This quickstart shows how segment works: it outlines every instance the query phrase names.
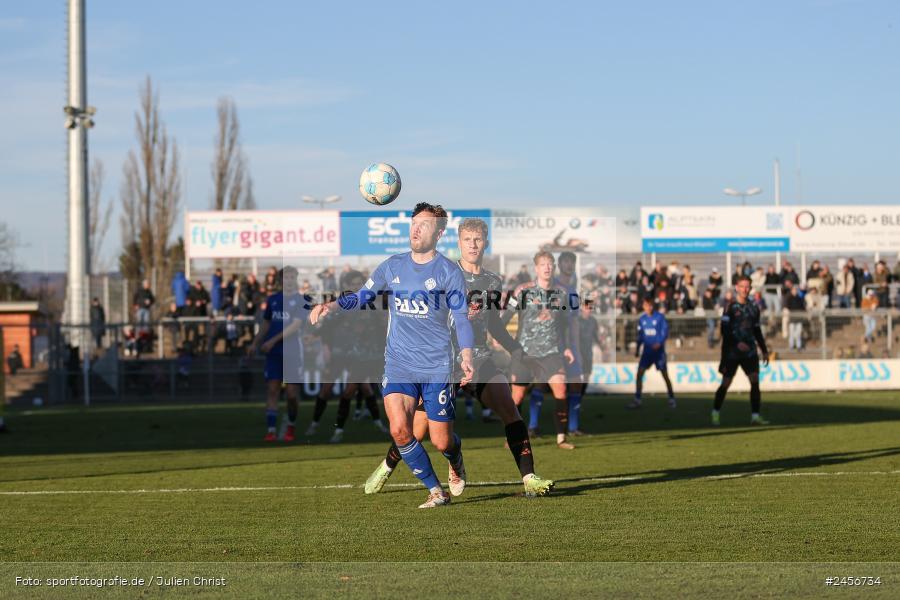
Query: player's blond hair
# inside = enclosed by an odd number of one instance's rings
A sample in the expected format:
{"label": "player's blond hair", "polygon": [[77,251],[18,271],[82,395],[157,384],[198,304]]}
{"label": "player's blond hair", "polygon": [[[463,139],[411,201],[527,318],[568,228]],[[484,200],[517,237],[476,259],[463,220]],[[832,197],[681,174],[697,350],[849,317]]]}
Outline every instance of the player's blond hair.
{"label": "player's blond hair", "polygon": [[536,265],[541,258],[548,258],[551,263],[555,265],[555,260],[554,256],[551,252],[547,251],[539,251],[534,255],[533,259],[533,263]]}
{"label": "player's blond hair", "polygon": [[463,220],[458,227],[458,233],[465,231],[480,231],[486,241],[488,238],[488,230],[489,232],[488,224],[483,219],[471,217]]}

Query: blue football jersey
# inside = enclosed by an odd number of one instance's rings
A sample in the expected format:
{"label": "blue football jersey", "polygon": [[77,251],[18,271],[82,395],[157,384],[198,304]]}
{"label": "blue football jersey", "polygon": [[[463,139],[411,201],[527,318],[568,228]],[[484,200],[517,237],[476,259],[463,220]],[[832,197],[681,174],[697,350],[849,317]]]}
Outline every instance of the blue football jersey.
{"label": "blue football jersey", "polygon": [[[300,294],[292,294],[286,300],[282,292],[277,292],[267,298],[264,319],[270,323],[264,342],[279,334],[289,325],[297,320],[301,320],[301,329],[308,316],[309,308],[308,304]],[[298,333],[287,340],[282,340],[275,344],[268,355],[283,355],[284,343],[291,344],[291,351],[299,351],[302,357],[302,334]]]}
{"label": "blue football jersey", "polygon": [[[473,337],[468,318],[465,280],[457,264],[438,253],[426,264],[416,264],[409,252],[390,257],[375,270],[359,294],[360,308],[377,294],[388,294],[389,315],[385,353],[385,371],[432,376],[450,376],[453,364],[453,350],[451,342],[451,315],[460,348],[472,348]],[[374,298],[376,308],[381,309],[382,296]]]}
{"label": "blue football jersey", "polygon": [[558,276],[554,276],[553,281],[554,287],[562,289],[566,292],[566,298],[562,299],[567,309],[568,310],[573,311],[570,316],[573,318],[577,316],[577,312],[580,307],[580,299],[578,293],[578,289],[577,276],[572,275],[570,279],[571,283],[567,284],[562,283]]}
{"label": "blue football jersey", "polygon": [[660,313],[655,311],[649,315],[643,314],[639,317],[637,328],[638,344],[643,344],[645,350],[649,351],[651,345],[658,344],[664,345],[668,335],[668,324],[666,318]]}
{"label": "blue football jersey", "polygon": [[[569,325],[577,319],[578,312],[580,308],[580,298],[578,292],[578,282],[576,274],[570,277],[571,284],[563,284],[557,275],[553,277],[552,284],[565,292],[565,297],[560,299],[560,305],[565,307],[566,324]],[[570,345],[574,348],[577,348],[577,340]],[[564,348],[560,347],[561,351]]]}

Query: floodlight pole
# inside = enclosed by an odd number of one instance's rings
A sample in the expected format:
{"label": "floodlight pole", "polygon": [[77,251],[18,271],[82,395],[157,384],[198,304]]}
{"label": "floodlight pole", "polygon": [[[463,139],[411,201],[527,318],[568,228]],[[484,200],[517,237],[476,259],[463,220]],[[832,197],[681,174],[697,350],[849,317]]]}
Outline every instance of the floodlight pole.
{"label": "floodlight pole", "polygon": [[749,189],[745,191],[741,191],[735,190],[731,188],[726,188],[723,192],[727,195],[736,197],[740,197],[742,202],[742,207],[746,206],[746,197],[751,196],[761,193],[762,189],[755,187]]}
{"label": "floodlight pole", "polygon": [[[779,208],[781,204],[780,191],[780,162],[777,157],[774,161],[774,192],[775,206]],[[781,252],[777,251],[775,256],[776,272],[781,273]]]}
{"label": "floodlight pole", "polygon": [[324,206],[327,204],[332,204],[338,202],[342,199],[341,196],[336,195],[332,195],[321,199],[310,196],[302,196],[301,199],[303,202],[311,204],[317,204],[320,210],[324,210]]}
{"label": "floodlight pole", "polygon": [[80,326],[88,324],[86,278],[90,272],[90,262],[88,232],[88,206],[87,149],[86,112],[87,108],[85,34],[85,0],[69,0],[68,29],[68,100],[66,126],[68,130],[68,180],[69,184],[68,213],[69,238],[68,255],[67,323]]}
{"label": "floodlight pole", "polygon": [[66,116],[65,125],[68,130],[68,234],[68,263],[67,296],[65,321],[78,333],[73,337],[81,351],[83,368],[85,405],[90,403],[89,364],[90,354],[88,328],[89,321],[88,304],[90,263],[88,218],[87,129],[93,126],[92,117],[94,110],[87,106],[85,28],[85,0],[68,0],[68,103],[64,110]]}

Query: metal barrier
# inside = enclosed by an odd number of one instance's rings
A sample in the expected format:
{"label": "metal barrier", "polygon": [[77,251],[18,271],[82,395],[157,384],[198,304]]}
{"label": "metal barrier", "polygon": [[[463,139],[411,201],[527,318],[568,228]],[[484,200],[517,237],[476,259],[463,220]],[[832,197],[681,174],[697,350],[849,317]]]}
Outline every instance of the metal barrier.
{"label": "metal barrier", "polygon": [[879,306],[883,308],[892,307],[900,308],[900,282],[893,282],[887,285],[872,283],[862,285],[862,296],[865,297],[870,290],[874,291],[879,300]]}
{"label": "metal barrier", "polygon": [[[191,318],[169,319],[147,324],[107,324],[103,330],[54,324],[31,326],[28,331],[30,360],[12,376],[4,361],[6,395],[15,402],[39,401],[54,403],[163,400],[167,401],[260,399],[264,387],[262,377],[263,357],[248,357],[245,352],[257,328],[253,318],[218,319]],[[761,323],[770,352],[780,358],[828,359],[833,358],[884,358],[900,356],[894,324],[900,311],[880,308],[875,310],[833,309],[818,312],[766,310]],[[671,361],[718,360],[721,346],[719,311],[698,311],[688,314],[669,314],[670,334],[666,348]],[[636,345],[636,325],[639,315],[619,315],[594,313],[602,330],[602,347],[595,347],[594,362],[631,362]],[[316,336],[308,335],[306,346],[305,364],[310,366],[305,391],[309,396],[318,392],[322,353]],[[221,328],[233,321],[231,340]],[[7,339],[23,337],[3,327]]]}
{"label": "metal barrier", "polygon": [[[766,310],[761,316],[761,327],[770,350],[780,356],[803,356],[807,358],[836,358],[893,357],[898,349],[894,323],[900,312],[890,309],[881,309],[866,311],[854,309],[830,309],[818,312]],[[720,331],[720,315],[718,311],[698,311],[692,314],[666,315],[671,325],[667,351],[674,360],[711,360],[718,356],[721,342]],[[617,318],[617,356],[620,361],[631,360],[636,344],[636,326],[639,315],[622,315]]]}

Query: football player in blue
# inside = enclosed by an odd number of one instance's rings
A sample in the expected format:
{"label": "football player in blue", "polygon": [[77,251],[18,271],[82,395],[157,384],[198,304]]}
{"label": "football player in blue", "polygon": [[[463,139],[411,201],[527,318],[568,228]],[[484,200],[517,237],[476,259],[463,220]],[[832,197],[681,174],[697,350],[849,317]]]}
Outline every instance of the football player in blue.
{"label": "football player in blue", "polygon": [[454,366],[451,324],[455,331],[460,352],[461,386],[473,379],[473,332],[468,317],[465,280],[459,266],[436,251],[437,243],[447,227],[448,215],[443,207],[420,202],[414,208],[410,225],[410,252],[392,256],[378,266],[364,286],[355,294],[343,294],[338,301],[314,307],[310,314],[310,323],[315,324],[321,316],[333,310],[377,310],[376,305],[388,305],[389,315],[384,372],[382,382],[385,411],[389,419],[391,435],[408,467],[430,492],[420,509],[448,505],[451,497],[442,488],[425,449],[413,435],[413,421],[420,396],[427,414],[431,442],[449,461],[452,473],[451,478],[464,483],[466,476],[459,437],[453,432],[454,410],[454,385],[451,379]]}
{"label": "football player in blue", "polygon": [[[467,389],[483,404],[496,412],[504,424],[507,445],[520,472],[527,497],[545,496],[554,488],[554,481],[536,476],[529,433],[512,398],[509,382],[506,376],[494,362],[492,349],[488,339],[489,334],[519,362],[539,371],[540,363],[526,355],[522,347],[507,331],[501,320],[502,277],[483,267],[484,254],[489,244],[487,223],[481,219],[469,218],[462,221],[458,227],[459,265],[467,286],[468,318],[472,326],[474,338],[473,360],[476,376],[470,384],[461,389]],[[378,493],[383,487],[402,457],[396,446],[392,445],[386,456],[365,483],[365,494]],[[417,439],[423,439],[428,429],[428,423],[420,406],[414,424],[414,432]],[[459,496],[464,489],[464,483],[456,480],[451,466],[449,481],[451,495]]]}
{"label": "football player in blue", "polygon": [[[567,402],[569,411],[568,428],[569,434],[577,436],[583,434],[580,428],[580,412],[582,397],[582,386],[584,379],[583,368],[580,351],[580,344],[576,343],[577,351],[573,352],[575,359],[573,363],[566,363],[567,391]],[[566,305],[573,315],[579,312],[580,304],[580,298],[578,292],[578,277],[576,273],[577,258],[575,254],[569,250],[560,253],[557,263],[559,272],[554,283],[567,292]],[[580,319],[570,318],[571,339],[580,340]]]}
{"label": "football player in blue", "polygon": [[251,357],[258,349],[266,355],[264,374],[267,396],[266,416],[267,432],[263,441],[270,442],[277,440],[276,431],[279,401],[282,383],[286,384],[288,418],[283,441],[290,442],[295,440],[295,426],[298,409],[297,402],[303,367],[303,345],[301,331],[306,320],[311,299],[300,295],[298,291],[296,268],[288,266],[278,271],[276,283],[281,289],[267,298],[264,316],[260,329],[248,348],[247,352]]}
{"label": "football player in blue", "polygon": [[634,400],[627,407],[635,410],[642,407],[642,390],[644,374],[651,366],[655,366],[663,378],[666,385],[668,396],[668,404],[670,408],[676,408],[676,401],[670,379],[667,370],[667,365],[665,345],[669,331],[668,323],[664,315],[656,311],[652,298],[647,297],[642,301],[643,313],[638,319],[637,332],[637,346],[635,350],[635,356],[640,356],[636,378],[636,390]]}

